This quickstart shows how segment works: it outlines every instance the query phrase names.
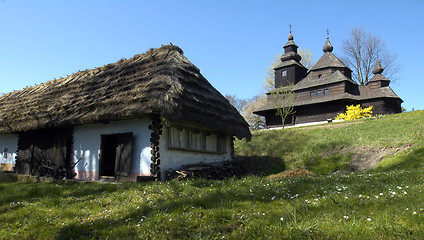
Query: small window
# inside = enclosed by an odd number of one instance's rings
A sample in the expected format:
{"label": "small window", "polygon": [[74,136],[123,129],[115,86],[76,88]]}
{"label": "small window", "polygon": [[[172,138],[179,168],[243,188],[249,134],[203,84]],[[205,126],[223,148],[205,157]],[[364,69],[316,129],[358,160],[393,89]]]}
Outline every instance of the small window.
{"label": "small window", "polygon": [[169,128],[169,146],[173,148],[180,148],[185,149],[183,148],[188,148],[187,143],[187,132],[185,129],[177,128]]}
{"label": "small window", "polygon": [[329,93],[329,89],[325,89],[324,91],[324,95],[328,95]]}
{"label": "small window", "polygon": [[188,132],[188,149],[200,151],[204,151],[206,146],[206,142],[205,144],[206,138],[203,132],[190,130]]}
{"label": "small window", "polygon": [[226,152],[226,137],[221,135],[218,136],[217,152],[221,152],[222,153]]}
{"label": "small window", "polygon": [[170,127],[168,132],[169,134],[168,147],[171,149],[176,149],[193,151],[211,153],[225,153],[227,140],[226,136],[222,136],[216,133],[212,133],[196,130],[186,129],[175,127]]}
{"label": "small window", "polygon": [[318,78],[321,78],[322,76],[322,74],[320,74],[319,73]]}
{"label": "small window", "polygon": [[317,90],[317,94],[315,95],[319,96],[322,96],[323,94],[323,90]]}
{"label": "small window", "polygon": [[280,76],[285,77],[287,76],[287,70],[283,70],[282,73],[283,74]]}
{"label": "small window", "polygon": [[311,98],[316,96],[316,92],[315,91],[311,91],[313,92],[310,92],[310,96]]}

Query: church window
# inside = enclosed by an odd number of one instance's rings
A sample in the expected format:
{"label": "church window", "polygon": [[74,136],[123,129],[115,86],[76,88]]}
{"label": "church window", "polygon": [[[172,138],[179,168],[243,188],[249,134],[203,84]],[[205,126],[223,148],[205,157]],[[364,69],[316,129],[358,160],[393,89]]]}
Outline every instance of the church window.
{"label": "church window", "polygon": [[283,74],[280,76],[285,77],[287,76],[287,70],[283,70],[282,73]]}
{"label": "church window", "polygon": [[324,89],[324,95],[328,95],[329,93],[329,89]]}

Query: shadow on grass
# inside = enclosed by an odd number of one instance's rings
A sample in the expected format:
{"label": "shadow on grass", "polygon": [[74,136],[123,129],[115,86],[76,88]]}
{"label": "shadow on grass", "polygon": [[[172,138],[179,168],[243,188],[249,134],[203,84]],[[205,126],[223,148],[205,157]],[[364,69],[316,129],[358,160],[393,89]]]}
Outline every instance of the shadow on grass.
{"label": "shadow on grass", "polygon": [[[20,183],[12,183],[6,186],[0,186],[0,205],[8,204],[11,202],[27,202],[38,201],[44,199],[57,199],[71,196],[79,198],[82,197],[98,198],[102,193],[112,193],[119,190],[120,191],[127,189],[130,185],[120,184],[101,184],[93,182],[69,182],[57,184],[55,183],[39,183],[24,182]],[[5,185],[9,183],[1,183]]]}
{"label": "shadow on grass", "polygon": [[240,169],[244,176],[249,175],[266,175],[275,174],[286,170],[286,166],[284,160],[280,158],[276,157],[268,156],[237,156],[233,161],[233,165]]}
{"label": "shadow on grass", "polygon": [[[161,199],[153,206],[148,206],[142,203],[138,209],[132,208],[125,212],[127,213],[117,217],[109,217],[82,223],[73,223],[63,227],[58,230],[56,239],[84,239],[88,238],[101,239],[107,237],[114,238],[118,237],[125,238],[138,235],[137,231],[142,231],[151,236],[158,234],[166,239],[177,239],[192,238],[196,231],[202,227],[202,222],[197,226],[188,219],[175,219],[194,209],[200,209],[201,214],[210,214],[210,217],[214,217],[219,212],[234,211],[232,209],[243,208],[247,205],[251,205],[255,203],[262,202],[268,203],[272,201],[270,195],[272,191],[263,186],[255,188],[256,193],[250,193],[247,189],[233,188],[229,188],[220,184],[226,184],[225,180],[218,183],[214,180],[194,180],[191,185],[198,183],[197,187],[202,187],[202,183],[205,187],[211,188],[211,190],[184,196],[179,195],[181,184],[180,182],[170,182],[169,185],[174,196]],[[213,220],[201,220],[206,223]],[[107,236],[109,232],[112,236]],[[262,196],[268,196],[264,199]]]}
{"label": "shadow on grass", "polygon": [[393,158],[389,160],[392,162],[390,163],[384,163],[383,161],[383,164],[378,166],[375,170],[378,171],[384,170],[382,171],[400,170],[404,169],[405,170],[409,170],[421,168],[424,166],[424,146],[419,146],[412,149],[412,150],[405,154],[399,154]]}
{"label": "shadow on grass", "polygon": [[[318,193],[322,194],[322,185],[327,189],[332,189],[334,184],[340,182],[334,178],[324,178],[318,179],[306,178],[295,182],[280,183],[277,188],[289,187],[288,191],[275,192],[275,189],[270,188],[264,183],[258,181],[250,182],[243,182],[203,180],[198,180],[191,182],[207,186],[211,191],[193,191],[193,195],[182,196],[178,194],[184,186],[179,182],[169,182],[170,190],[175,196],[161,198],[153,207],[141,203],[139,209],[131,208],[119,217],[109,217],[82,223],[73,223],[65,226],[58,230],[56,239],[75,239],[84,238],[102,239],[107,237],[112,238],[129,238],[138,234],[142,233],[151,237],[156,236],[165,239],[180,239],[193,238],[207,224],[215,224],[216,230],[237,220],[234,216],[241,209],[255,208],[255,204],[272,202],[273,197],[286,200],[289,207],[287,211],[282,213],[286,221],[296,221],[289,218],[297,218],[302,219],[302,215],[315,216],[326,215],[326,207],[309,205],[305,207],[303,196],[311,196]],[[364,194],[362,187],[358,186],[358,180],[368,183],[367,179],[357,179],[347,176],[342,179],[343,185],[352,191],[352,197],[346,198],[335,192],[328,197],[334,202],[328,207],[340,209],[340,214],[336,213],[334,217],[341,218],[348,212],[354,212],[362,208],[375,210],[378,201],[377,210],[386,211],[387,206],[394,205],[403,207],[402,201],[395,201],[390,197],[381,197],[377,200],[370,200],[357,202],[350,199],[359,194]],[[388,175],[382,175],[378,177],[369,178],[377,185],[383,185],[389,183],[396,187],[398,180],[396,176]],[[398,225],[397,229],[382,230],[381,233],[389,235],[397,231],[401,238],[409,235],[408,229]],[[214,222],[214,218],[222,217],[219,213],[228,218],[220,222]],[[286,194],[290,191],[293,196],[300,194],[294,199]],[[187,219],[187,216],[194,216],[202,215],[194,219]],[[335,235],[328,235],[331,237],[321,237],[330,240]],[[184,214],[191,211],[197,214],[191,215]],[[320,230],[314,233],[319,238]],[[365,222],[366,216],[361,213]],[[228,187],[233,183],[235,187]],[[386,214],[392,214],[389,210]]]}

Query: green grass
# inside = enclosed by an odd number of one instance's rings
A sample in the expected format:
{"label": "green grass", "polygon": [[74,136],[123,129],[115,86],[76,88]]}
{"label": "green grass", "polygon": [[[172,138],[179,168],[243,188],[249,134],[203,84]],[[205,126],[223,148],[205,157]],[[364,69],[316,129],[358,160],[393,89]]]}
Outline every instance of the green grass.
{"label": "green grass", "polygon": [[[281,168],[287,169],[296,166],[308,167],[318,175],[313,176],[279,179],[267,179],[266,174],[217,181],[205,180],[111,184],[67,182],[61,183],[0,182],[0,239],[424,239],[424,170],[422,162],[424,158],[422,131],[424,112],[411,112],[334,128],[300,129],[289,129],[254,133],[252,143],[236,142],[237,155],[249,155],[246,161],[251,167],[255,165],[269,174]],[[379,147],[414,145],[409,148],[386,157],[377,168],[368,172],[355,172],[344,174],[319,174],[333,171],[352,157],[347,154],[340,154],[340,148],[368,145]],[[260,147],[255,144],[263,141],[267,143]]]}
{"label": "green grass", "polygon": [[256,159],[274,159],[272,167],[263,170],[268,173],[275,173],[285,169],[274,167],[279,166],[289,169],[298,168],[305,168],[319,174],[326,174],[349,167],[348,163],[355,154],[355,149],[363,147],[371,148],[371,151],[390,147],[394,149],[406,146],[413,146],[395,156],[386,156],[386,160],[379,165],[380,169],[408,168],[412,164],[419,167],[424,156],[424,110],[405,113],[385,116],[380,118],[361,120],[350,122],[328,124],[324,126],[253,132],[252,142],[237,141],[235,145],[236,155],[251,162]]}

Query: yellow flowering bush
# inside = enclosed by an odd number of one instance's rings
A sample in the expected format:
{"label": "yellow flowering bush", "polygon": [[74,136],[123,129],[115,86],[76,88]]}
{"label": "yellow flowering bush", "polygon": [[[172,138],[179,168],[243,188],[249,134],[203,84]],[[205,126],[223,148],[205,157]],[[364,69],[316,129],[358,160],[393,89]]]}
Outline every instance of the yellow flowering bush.
{"label": "yellow flowering bush", "polygon": [[346,112],[344,113],[339,113],[336,118],[336,120],[344,119],[345,120],[353,120],[362,118],[371,117],[373,112],[372,113],[373,106],[370,106],[366,108],[362,108],[359,104],[355,105],[351,105],[346,107]]}

